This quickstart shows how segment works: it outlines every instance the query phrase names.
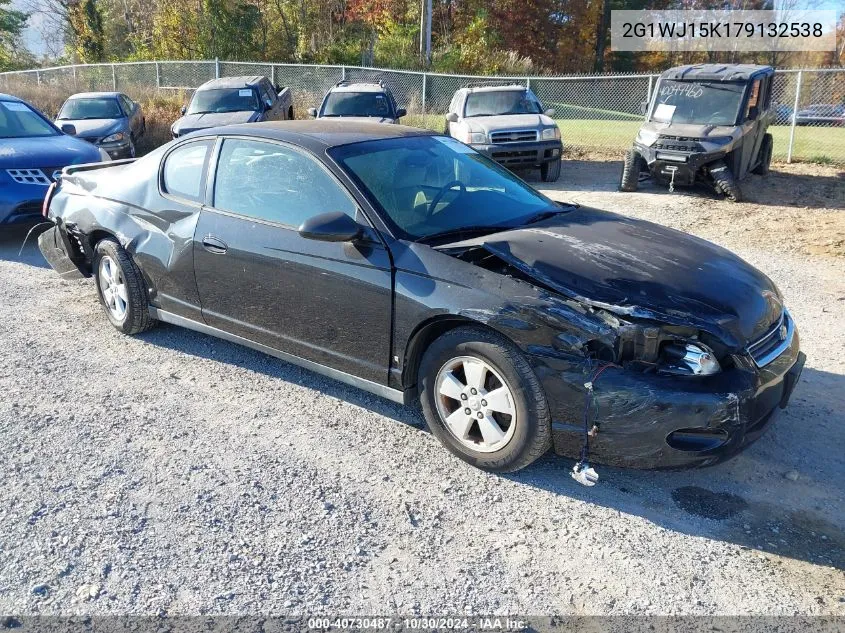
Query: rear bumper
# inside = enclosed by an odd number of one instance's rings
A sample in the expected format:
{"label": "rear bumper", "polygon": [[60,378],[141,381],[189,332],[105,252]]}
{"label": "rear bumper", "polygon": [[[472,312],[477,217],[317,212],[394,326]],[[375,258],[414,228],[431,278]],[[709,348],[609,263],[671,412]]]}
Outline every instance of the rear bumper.
{"label": "rear bumper", "polygon": [[81,279],[87,276],[83,273],[75,259],[70,256],[74,251],[71,246],[66,232],[56,225],[41,234],[38,239],[39,248],[48,263],[64,279]]}
{"label": "rear bumper", "polygon": [[532,166],[561,159],[562,153],[562,142],[558,140],[521,143],[484,144],[471,146],[476,150],[502,165],[509,166]]}
{"label": "rear bumper", "polygon": [[[802,371],[805,359],[796,330],[790,345],[780,356],[763,368],[757,368],[749,358],[737,358],[736,366],[714,376],[684,378],[644,374],[612,368],[604,372],[595,386],[594,398],[598,411],[599,434],[590,439],[590,461],[625,467],[652,469],[681,468],[711,465],[731,457],[762,436],[776,416],[777,410],[786,406]],[[581,363],[571,363],[539,357],[530,357],[545,389],[553,418],[552,430],[555,453],[577,459],[583,442],[584,380]]]}

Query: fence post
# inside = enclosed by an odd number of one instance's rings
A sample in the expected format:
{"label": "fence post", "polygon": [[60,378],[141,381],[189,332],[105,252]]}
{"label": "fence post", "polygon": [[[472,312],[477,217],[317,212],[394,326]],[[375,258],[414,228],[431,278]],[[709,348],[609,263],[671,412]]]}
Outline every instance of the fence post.
{"label": "fence post", "polygon": [[271,83],[273,84],[274,90],[276,87],[276,68],[275,64],[271,64]]}
{"label": "fence post", "polygon": [[346,78],[346,68],[344,64],[342,67],[341,65],[341,71],[342,73],[341,80],[345,80]]}
{"label": "fence post", "polygon": [[41,84],[41,78],[40,71],[36,70],[36,75],[37,85],[40,86]]}
{"label": "fence post", "polygon": [[220,67],[219,58],[215,58],[215,78],[220,78]]}
{"label": "fence post", "polygon": [[653,82],[654,76],[649,74],[648,79],[647,100],[650,104],[652,94],[653,86]]}
{"label": "fence post", "polygon": [[161,86],[160,71],[160,66],[158,62],[155,62],[156,80],[156,88],[157,92],[159,90]]}
{"label": "fence post", "polygon": [[797,112],[799,107],[799,101],[802,84],[803,71],[799,69],[798,74],[792,116],[788,150],[787,159],[787,163],[791,163],[792,155],[793,151]]}
{"label": "fence post", "polygon": [[73,76],[74,90],[78,90],[77,79],[77,66],[75,65],[71,68],[73,68]]}
{"label": "fence post", "polygon": [[422,75],[422,103],[421,107],[423,115],[426,111],[426,105],[427,83],[427,73],[423,72]]}
{"label": "fence post", "polygon": [[116,69],[115,64],[112,64],[111,67],[112,72],[112,76],[113,90],[116,91],[117,89]]}
{"label": "fence post", "polygon": [[530,90],[530,77],[526,77],[526,89]]}

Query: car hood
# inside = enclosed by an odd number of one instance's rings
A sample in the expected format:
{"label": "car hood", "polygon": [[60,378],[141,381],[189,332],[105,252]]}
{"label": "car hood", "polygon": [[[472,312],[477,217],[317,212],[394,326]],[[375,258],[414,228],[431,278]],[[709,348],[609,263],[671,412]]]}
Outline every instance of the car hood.
{"label": "car hood", "polygon": [[0,147],[0,169],[16,169],[50,167],[56,168],[74,164],[101,162],[100,151],[93,145],[85,141],[66,135],[57,135],[46,137],[35,137],[11,139],[4,139]]}
{"label": "car hood", "polygon": [[176,121],[174,128],[181,134],[201,129],[245,123],[254,121],[259,117],[259,113],[254,111],[237,111],[239,112],[217,113],[209,113],[185,115]]}
{"label": "car hood", "polygon": [[59,128],[63,125],[70,124],[76,128],[76,136],[81,137],[103,137],[122,130],[124,126],[124,119],[97,119],[63,120],[56,120],[55,123]]}
{"label": "car hood", "polygon": [[734,254],[705,240],[659,225],[589,208],[579,208],[547,221],[462,242],[439,246],[438,250],[472,246],[482,247],[542,286],[592,306],[599,307],[623,316],[654,320],[669,324],[697,327],[716,336],[728,346],[739,349],[758,337],[780,317],[783,307],[778,290],[768,277]]}
{"label": "car hood", "polygon": [[488,133],[497,131],[506,130],[531,129],[535,130],[541,127],[555,126],[554,120],[543,114],[521,114],[519,115],[503,115],[470,117],[464,119],[471,131]]}
{"label": "car hood", "polygon": [[648,121],[642,124],[641,129],[655,132],[660,134],[684,137],[700,138],[732,136],[737,129],[735,126],[719,126],[707,124],[696,124],[664,123],[652,121]]}

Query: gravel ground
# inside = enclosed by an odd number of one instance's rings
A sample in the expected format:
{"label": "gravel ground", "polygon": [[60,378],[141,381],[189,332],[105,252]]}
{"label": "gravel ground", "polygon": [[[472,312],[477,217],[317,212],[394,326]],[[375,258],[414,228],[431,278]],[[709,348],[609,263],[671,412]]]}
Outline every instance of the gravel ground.
{"label": "gravel ground", "polygon": [[[843,179],[833,170],[777,172],[770,179],[795,195],[795,186],[820,185],[818,199],[801,209],[784,196],[770,200],[767,181],[755,177],[746,187],[753,202],[733,206],[699,191],[671,196],[653,186],[633,195],[614,192],[619,164],[569,161],[552,194],[682,228],[734,249],[777,281],[799,326],[808,362],[791,404],[762,439],[737,458],[710,469],[676,473],[635,472],[599,467],[600,484],[586,489],[569,478],[570,461],[549,456],[517,475],[497,476],[475,470],[452,457],[425,431],[420,414],[244,348],[166,325],[133,339],[116,333],[101,313],[92,283],[60,281],[31,246],[18,258],[23,231],[4,229],[0,235],[0,454],[0,614],[484,613],[635,614],[845,614],[845,456],[845,330],[845,258],[840,257]],[[798,230],[808,216],[818,236],[804,239]]]}

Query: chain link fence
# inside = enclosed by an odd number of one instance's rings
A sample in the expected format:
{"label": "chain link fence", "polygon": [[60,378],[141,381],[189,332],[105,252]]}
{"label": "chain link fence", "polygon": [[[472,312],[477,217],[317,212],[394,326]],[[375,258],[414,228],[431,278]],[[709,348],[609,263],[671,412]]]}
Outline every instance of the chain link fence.
{"label": "chain link fence", "polygon": [[[57,103],[73,93],[85,91],[119,90],[138,100],[150,95],[185,102],[194,88],[213,78],[246,75],[265,75],[276,84],[290,87],[293,91],[297,118],[305,117],[308,107],[317,107],[325,93],[339,81],[382,81],[391,88],[399,105],[409,111],[404,123],[440,131],[444,129],[444,115],[455,91],[466,83],[508,80],[530,87],[547,108],[555,108],[554,117],[561,129],[565,147],[575,151],[619,153],[629,147],[643,118],[640,103],[650,98],[659,75],[615,75],[547,77],[485,77],[341,66],[210,61],[169,61],[82,65],[0,73],[0,91],[26,97],[34,91],[52,96]],[[845,69],[777,70],[773,87],[772,103],[777,117],[770,130],[774,138],[774,156],[776,160],[845,163]]]}

